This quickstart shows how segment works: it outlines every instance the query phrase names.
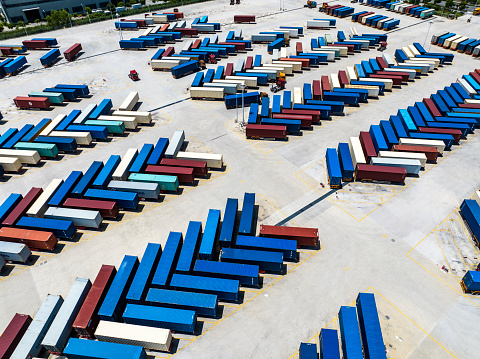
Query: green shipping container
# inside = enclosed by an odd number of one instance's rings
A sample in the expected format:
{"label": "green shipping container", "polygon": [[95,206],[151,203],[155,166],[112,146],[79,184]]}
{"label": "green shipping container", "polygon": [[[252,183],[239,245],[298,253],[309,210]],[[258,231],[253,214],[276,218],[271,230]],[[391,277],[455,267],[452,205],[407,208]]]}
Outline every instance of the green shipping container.
{"label": "green shipping container", "polygon": [[54,103],[59,104],[64,102],[64,97],[62,93],[50,92],[32,92],[27,96],[32,97],[47,97],[51,103]]}
{"label": "green shipping container", "polygon": [[22,142],[18,142],[18,143],[14,145],[15,149],[22,150],[34,150],[38,152],[41,157],[48,157],[55,158],[58,154],[58,149],[56,145],[55,144],[45,143]]}
{"label": "green shipping container", "polygon": [[104,126],[106,127],[108,132],[110,133],[121,134],[125,132],[125,127],[123,122],[121,121],[110,121],[92,120],[88,120],[83,124],[88,125],[100,126]]}
{"label": "green shipping container", "polygon": [[161,190],[166,191],[177,191],[179,184],[177,176],[162,175],[146,174],[137,173],[133,173],[129,175],[128,180],[133,181],[158,183]]}

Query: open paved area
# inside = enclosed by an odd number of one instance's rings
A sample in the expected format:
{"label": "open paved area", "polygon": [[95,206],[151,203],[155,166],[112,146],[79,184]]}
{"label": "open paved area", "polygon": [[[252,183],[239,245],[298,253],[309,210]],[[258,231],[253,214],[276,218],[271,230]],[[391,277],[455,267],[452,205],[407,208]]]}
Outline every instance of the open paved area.
{"label": "open paved area", "polygon": [[[138,91],[141,103],[140,111],[152,111],[154,123],[139,130],[52,161],[33,167],[0,183],[0,202],[13,192],[25,194],[31,187],[44,187],[54,178],[65,178],[73,170],[85,171],[93,160],[106,161],[111,154],[123,155],[131,147],[139,148],[145,143],[155,143],[159,137],[170,137],[176,129],[184,129],[189,149],[199,152],[223,153],[226,167],[194,187],[184,187],[180,195],[162,195],[159,202],[143,202],[139,212],[123,212],[119,221],[108,221],[101,231],[83,231],[70,242],[64,241],[55,253],[35,253],[33,262],[25,266],[8,265],[0,275],[0,333],[16,312],[34,315],[47,294],[66,295],[76,276],[94,278],[102,264],[119,265],[126,254],[141,256],[148,242],[164,243],[170,231],[185,232],[190,220],[205,222],[209,208],[224,209],[227,198],[238,198],[240,204],[245,192],[255,192],[260,215],[258,224],[279,224],[319,228],[321,250],[301,250],[299,263],[287,263],[288,272],[285,276],[264,275],[264,286],[259,289],[246,290],[241,304],[224,304],[222,317],[216,320],[204,320],[197,336],[175,335],[174,358],[296,358],[300,342],[316,342],[321,328],[337,328],[339,306],[352,304],[360,291],[375,293],[388,358],[473,358],[480,349],[480,299],[463,294],[459,281],[465,272],[477,266],[479,249],[465,229],[457,207],[480,187],[478,159],[480,139],[475,133],[445,153],[436,165],[429,164],[419,177],[408,177],[405,186],[394,185],[351,183],[334,193],[326,184],[325,152],[392,115],[426,97],[480,66],[478,60],[468,55],[456,53],[454,62],[359,107],[346,107],[346,116],[336,116],[300,136],[290,136],[288,141],[247,141],[235,110],[227,110],[222,101],[191,101],[188,90],[194,75],[175,80],[169,72],[153,72],[148,62],[156,50],[124,51],[118,49],[119,34],[111,21],[47,33],[44,37],[56,37],[62,52],[77,41],[83,44],[83,54],[73,63],[62,61],[45,70],[38,61],[43,52],[31,51],[27,57],[29,66],[16,76],[0,79],[0,112],[4,115],[0,131],[49,118],[110,98],[116,108],[130,91]],[[244,0],[234,7],[224,0],[181,7],[188,24],[199,15],[208,15],[210,21],[223,23],[219,39],[223,40],[230,29],[242,28],[244,37],[282,25],[305,26],[308,19],[329,17],[313,9],[303,8],[303,1],[283,1],[285,11],[279,11],[279,2],[264,0]],[[389,33],[387,53],[393,56],[395,49],[418,41],[429,51],[431,35],[447,30],[473,38],[480,32],[480,20],[432,18],[426,21],[380,9],[373,11],[401,19],[400,27]],[[12,99],[60,83],[88,84],[92,97],[48,111],[16,110]],[[287,90],[381,54],[372,49],[287,77]],[[339,29],[347,33],[352,25],[360,33],[383,32],[336,17],[337,27],[329,30],[306,30],[303,37],[291,40],[291,49],[297,40],[310,49],[310,39],[329,33],[334,37]],[[264,62],[270,61],[266,46],[254,44],[252,51],[222,59],[218,65],[261,53]],[[233,14],[256,14],[257,24],[233,24]],[[141,80],[133,83],[126,75],[132,69],[138,70]],[[121,34],[126,38],[138,37],[140,30]],[[356,12],[371,8],[354,3]],[[166,353],[152,353],[152,357],[168,358]],[[431,52],[449,51],[432,45]],[[180,41],[174,46],[179,52],[183,45]],[[343,0],[332,2],[347,5],[351,3]],[[14,39],[8,43],[20,43],[23,39]]]}

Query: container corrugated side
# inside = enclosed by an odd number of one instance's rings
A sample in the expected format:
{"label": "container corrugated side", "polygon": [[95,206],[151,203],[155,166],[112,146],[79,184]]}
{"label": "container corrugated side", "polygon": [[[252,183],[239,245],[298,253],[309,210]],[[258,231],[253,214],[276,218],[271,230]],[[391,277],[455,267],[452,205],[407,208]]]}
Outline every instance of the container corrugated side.
{"label": "container corrugated side", "polygon": [[173,274],[170,284],[171,288],[177,290],[186,290],[194,292],[216,294],[219,300],[232,301],[238,301],[239,295],[239,281],[237,280],[196,276],[179,274]]}
{"label": "container corrugated side", "polygon": [[148,292],[145,303],[148,305],[166,307],[190,310],[194,310],[197,315],[216,317],[217,315],[218,302],[217,295],[213,294],[209,294],[161,289],[151,288]]}
{"label": "container corrugated side", "polygon": [[358,311],[358,316],[365,358],[372,359],[386,359],[385,346],[380,325],[374,294],[372,293],[359,293],[357,297],[356,304]]}
{"label": "container corrugated side", "polygon": [[151,286],[155,288],[163,288],[168,286],[171,277],[174,270],[176,266],[182,245],[183,239],[182,233],[178,232],[170,232],[161,257],[154,275],[152,281]]}
{"label": "container corrugated side", "polygon": [[83,339],[71,338],[68,342],[63,354],[67,356],[67,358],[91,358],[114,359],[146,359],[146,354],[144,350],[141,346],[136,346],[98,341]]}

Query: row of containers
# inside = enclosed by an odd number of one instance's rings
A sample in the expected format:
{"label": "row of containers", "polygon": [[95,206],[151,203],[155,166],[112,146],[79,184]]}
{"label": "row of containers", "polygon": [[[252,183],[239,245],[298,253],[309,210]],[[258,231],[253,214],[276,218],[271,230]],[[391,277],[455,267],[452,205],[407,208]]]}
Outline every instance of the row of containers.
{"label": "row of containers", "polygon": [[[476,191],[472,198],[473,199],[465,199],[460,207],[460,213],[477,247],[480,247],[480,191]],[[477,295],[480,294],[480,264],[477,266],[475,271],[468,271],[461,280],[460,285],[465,293]]]}
{"label": "row of containers", "polygon": [[161,137],[156,144],[144,144],[139,152],[136,148],[128,149],[122,159],[119,155],[111,155],[106,162],[94,161],[85,172],[79,171],[72,171],[65,180],[53,179],[45,189],[32,187],[25,196],[17,193],[11,193],[0,207],[0,240],[26,244],[30,249],[41,250],[53,250],[59,239],[71,240],[79,228],[97,229],[102,228],[103,219],[116,220],[120,209],[129,211],[136,210],[140,200],[158,201],[162,193],[177,194],[180,186],[196,186],[201,178],[210,178],[209,169],[223,170],[223,156],[219,154],[180,151],[184,143],[185,136],[183,130],[177,130],[170,139]]}
{"label": "row of containers", "polygon": [[145,14],[144,19],[127,19],[123,18],[115,22],[115,28],[119,29],[134,30],[142,28],[146,28],[149,26],[157,26],[154,24],[167,24],[175,22],[176,24],[176,20],[185,18],[182,12],[174,11],[175,12],[155,13],[149,14]]}
{"label": "row of containers", "polygon": [[[60,105],[66,102],[72,101],[77,102],[83,98],[87,98],[90,96],[88,86],[86,85],[57,84],[56,86],[47,88],[41,91],[33,91],[28,94],[28,96],[18,96],[14,98],[14,102],[18,109],[48,109],[53,105]],[[77,86],[77,88],[73,88],[70,86]]]}
{"label": "row of containers", "polygon": [[[301,73],[303,69],[316,68],[322,64],[326,64],[346,56],[355,54],[355,51],[367,50],[371,48],[370,44],[386,40],[387,35],[364,34],[349,41],[340,42],[333,42],[330,33],[316,39],[312,39],[311,52],[304,51],[302,42],[297,42],[294,49],[284,48],[272,50],[272,63],[263,64],[261,55],[249,56],[244,60],[239,60],[236,65],[228,63],[224,66],[218,66],[216,70],[209,69],[204,73],[197,73],[190,88],[190,97],[195,100],[204,100],[219,99],[224,100],[227,108],[234,108],[242,105],[242,98],[245,105],[259,102],[261,95],[257,92],[238,94],[244,86],[247,89],[256,89],[260,86],[266,86],[281,79],[285,80],[285,76],[292,76],[296,73]],[[296,31],[303,28],[285,29]],[[274,100],[279,97],[277,94]],[[303,31],[298,34],[303,35]]]}
{"label": "row of containers", "polygon": [[[60,153],[71,154],[77,154],[79,149],[90,148],[94,142],[103,142],[111,136],[125,135],[132,131],[137,131],[139,125],[145,126],[152,124],[151,112],[133,111],[139,99],[138,92],[131,92],[117,110],[112,110],[112,100],[104,99],[98,105],[90,104],[83,111],[73,110],[67,115],[61,114],[52,119],[44,118],[35,125],[27,124],[20,128],[8,128],[0,137],[0,171],[1,175],[19,173],[24,165],[31,166],[38,165],[42,159],[55,159]],[[88,87],[84,85],[64,85],[70,87],[66,89],[88,91]],[[40,96],[21,101],[45,101]]]}
{"label": "row of containers", "polygon": [[[219,209],[210,209],[203,229],[202,221],[190,221],[185,236],[180,232],[170,232],[164,247],[157,243],[148,243],[141,261],[135,256],[125,255],[117,271],[112,265],[103,265],[93,283],[87,278],[77,278],[65,299],[57,295],[48,295],[32,321],[28,315],[16,314],[0,339],[0,354],[12,354],[11,358],[24,358],[38,355],[43,350],[55,354],[62,354],[69,358],[146,358],[144,349],[169,352],[173,343],[172,332],[193,335],[201,334],[202,327],[197,317],[220,319],[223,312],[221,303],[242,303],[244,294],[239,288],[260,288],[264,285],[261,273],[285,274],[287,262],[298,261],[298,248],[319,249],[318,228],[292,227],[261,225],[258,238],[256,234],[258,214],[254,193],[245,193],[241,215],[238,215],[238,199],[228,198],[222,221]],[[70,338],[72,330],[79,338]]]}
{"label": "row of containers", "polygon": [[[382,56],[363,61],[329,76],[325,75],[311,84],[306,82],[303,87],[294,88],[293,91],[284,91],[283,96],[273,94],[272,101],[265,97],[261,99],[257,91],[257,99],[251,98],[252,92],[243,96],[244,103],[250,103],[250,109],[246,131],[247,138],[260,139],[286,139],[288,133],[299,134],[303,128],[311,129],[312,124],[320,124],[322,120],[330,119],[332,115],[343,115],[345,105],[358,106],[363,103],[368,103],[368,98],[377,98],[394,87],[398,87],[432,71],[439,66],[441,61],[445,63],[453,61],[453,56],[448,56],[429,54],[424,56],[431,56],[398,63],[387,54],[383,52]],[[240,105],[242,100],[241,95],[232,95],[239,97]],[[229,101],[231,96],[226,96],[225,101]],[[245,102],[246,97],[251,101]]]}
{"label": "row of containers", "polygon": [[356,300],[356,306],[342,306],[338,314],[338,320],[341,337],[341,356],[337,329],[322,328],[318,337],[318,345],[313,343],[301,343],[299,350],[299,359],[338,359],[342,358],[355,359],[369,358],[370,359],[387,359],[379,317],[374,294],[370,293],[359,293]]}
{"label": "row of containers", "polygon": [[431,44],[437,45],[441,47],[462,53],[465,53],[474,57],[478,57],[480,54],[480,39],[472,38],[465,36],[455,34],[447,31],[432,36],[431,40]]}
{"label": "row of containers", "polygon": [[467,135],[474,132],[480,120],[480,70],[477,69],[436,93],[405,109],[400,109],[395,116],[390,116],[389,120],[382,120],[379,125],[371,125],[368,132],[362,131],[358,137],[350,137],[349,143],[340,143],[337,150],[333,148],[327,149],[326,159],[330,188],[341,188],[342,181],[380,181],[396,183],[404,183],[406,176],[418,176],[421,170],[425,168],[427,162],[436,163],[438,156],[451,149],[454,144],[460,144],[461,139],[465,139]]}
{"label": "row of containers", "polygon": [[412,16],[423,19],[429,18],[434,15],[436,9],[434,9],[420,5],[415,5],[401,1],[377,0],[371,0],[363,1],[365,0],[360,0],[360,3],[363,3],[365,5],[374,7],[379,8],[386,8],[387,10]]}
{"label": "row of containers", "polygon": [[378,29],[389,30],[400,25],[400,20],[388,16],[375,14],[374,12],[365,11],[361,11],[356,13],[352,14],[352,21],[360,23],[367,26],[378,28]]}

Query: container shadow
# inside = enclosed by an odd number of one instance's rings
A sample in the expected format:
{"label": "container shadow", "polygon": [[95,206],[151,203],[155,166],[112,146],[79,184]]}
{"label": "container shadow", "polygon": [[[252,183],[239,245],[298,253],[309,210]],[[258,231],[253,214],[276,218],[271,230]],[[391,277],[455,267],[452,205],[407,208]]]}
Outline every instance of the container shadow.
{"label": "container shadow", "polygon": [[15,269],[15,265],[10,264],[6,264],[0,272],[0,277],[5,277],[9,276],[14,269]]}
{"label": "container shadow", "polygon": [[74,60],[78,59],[79,58],[86,53],[83,51],[81,51],[76,55]]}
{"label": "container shadow", "polygon": [[135,105],[133,109],[130,111],[138,111],[141,106],[143,103],[142,101],[138,101]]}
{"label": "container shadow", "polygon": [[[169,352],[170,354],[174,354],[178,351],[179,347],[180,339],[176,338],[172,338],[172,342],[171,347]],[[147,356],[147,359],[154,359],[157,357],[155,356]],[[198,322],[197,323],[198,325]]]}
{"label": "container shadow", "polygon": [[51,252],[53,254],[58,254],[62,252],[65,246],[65,244],[63,243],[57,243],[57,245],[55,247]]}
{"label": "container shadow", "polygon": [[203,331],[204,323],[203,321],[197,321],[195,328],[194,335],[197,336],[201,335]]}

